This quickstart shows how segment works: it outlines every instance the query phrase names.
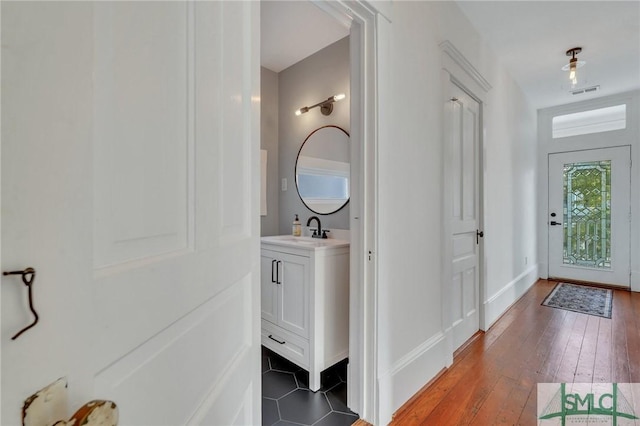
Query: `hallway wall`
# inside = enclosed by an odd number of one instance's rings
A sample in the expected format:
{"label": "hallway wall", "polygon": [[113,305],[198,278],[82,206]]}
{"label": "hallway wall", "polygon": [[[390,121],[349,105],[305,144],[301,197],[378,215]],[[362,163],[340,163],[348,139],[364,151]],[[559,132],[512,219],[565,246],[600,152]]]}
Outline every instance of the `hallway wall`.
{"label": "hallway wall", "polygon": [[378,280],[378,354],[379,424],[387,424],[395,410],[452,361],[452,352],[447,343],[448,324],[443,324],[442,289],[448,285],[443,279],[443,243],[440,229],[443,222],[443,89],[441,41],[449,40],[491,84],[484,107],[484,179],[485,255],[484,276],[486,292],[479,303],[485,308],[484,323],[488,326],[537,279],[535,219],[536,203],[536,173],[535,168],[536,114],[521,91],[455,4],[451,2],[394,2],[390,14],[391,22],[379,19],[379,103]]}

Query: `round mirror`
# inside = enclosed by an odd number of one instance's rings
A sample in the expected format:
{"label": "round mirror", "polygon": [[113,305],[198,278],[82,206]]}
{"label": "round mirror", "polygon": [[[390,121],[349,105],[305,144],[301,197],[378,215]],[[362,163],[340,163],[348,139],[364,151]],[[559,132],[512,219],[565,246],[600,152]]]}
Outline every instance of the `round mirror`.
{"label": "round mirror", "polygon": [[350,195],[350,157],[349,134],[342,128],[330,125],[319,128],[314,131],[306,138],[299,151],[295,168],[296,185],[298,193],[305,206],[315,213],[325,215],[337,212],[348,203]]}

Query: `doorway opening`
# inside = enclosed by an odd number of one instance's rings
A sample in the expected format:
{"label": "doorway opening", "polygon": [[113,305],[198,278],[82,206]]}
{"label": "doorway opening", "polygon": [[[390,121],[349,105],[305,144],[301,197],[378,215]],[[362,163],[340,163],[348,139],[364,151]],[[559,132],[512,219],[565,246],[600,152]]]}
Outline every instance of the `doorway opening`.
{"label": "doorway opening", "polygon": [[[279,2],[263,2],[261,6],[263,22],[261,26],[265,30],[265,12],[280,25],[285,21],[300,22],[303,12],[296,8],[310,8],[343,27],[343,37],[283,70],[277,73],[278,94],[277,143],[295,145],[295,149],[279,146],[275,156],[269,151],[267,164],[276,165],[278,170],[274,185],[279,202],[276,209],[267,209],[269,215],[276,211],[277,220],[270,230],[265,232],[265,217],[262,218],[262,236],[290,234],[294,215],[299,214],[303,227],[308,219],[317,213],[305,209],[307,204],[300,201],[295,172],[296,153],[308,134],[323,126],[338,126],[351,134],[351,167],[350,200],[347,206],[336,213],[318,215],[323,227],[331,229],[329,237],[349,239],[351,243],[351,269],[347,291],[352,299],[355,292],[357,298],[362,297],[356,289],[360,288],[363,257],[361,251],[363,237],[360,231],[361,210],[360,148],[364,131],[362,118],[364,107],[359,105],[364,89],[357,84],[361,79],[357,79],[355,87],[351,87],[354,74],[366,68],[359,61],[359,48],[353,49],[354,44],[359,46],[361,39],[353,39],[351,34],[359,18],[357,10],[339,10],[341,6],[312,2],[281,2],[286,10],[277,12],[270,11],[264,7],[277,6]],[[345,91],[347,96],[346,101],[336,102],[332,113],[327,116],[312,108],[297,116],[294,111]],[[339,50],[346,45],[346,68],[332,58],[328,50]],[[355,325],[352,318],[348,318],[345,329],[348,330],[365,326],[359,322],[362,315],[353,311],[347,315],[357,319]],[[361,344],[352,352],[353,343],[349,342],[349,360],[362,356],[363,350]],[[351,388],[349,392],[350,401],[360,401],[363,395]],[[349,364],[349,368],[337,375],[346,379],[353,375],[353,366]],[[312,62],[317,55],[323,56],[315,66],[308,66],[306,62]],[[306,129],[297,136],[291,136],[293,128]],[[355,387],[362,388],[359,384],[362,373],[356,373]],[[345,398],[343,409],[338,413],[349,415]],[[331,376],[334,369],[323,372],[324,377]],[[299,32],[288,36],[294,40],[298,39]],[[321,32],[326,34],[326,21]],[[354,71],[354,56],[358,62]],[[304,32],[314,34],[308,27]],[[298,72],[293,72],[291,68],[299,68]],[[293,99],[304,95],[306,99]],[[265,124],[265,114],[263,113],[263,127]],[[331,86],[337,82],[341,87]],[[265,359],[272,355],[267,352]],[[339,69],[347,72],[335,72]],[[338,362],[338,371],[342,368]],[[263,112],[265,100],[263,96]],[[263,134],[263,150],[265,139]]]}

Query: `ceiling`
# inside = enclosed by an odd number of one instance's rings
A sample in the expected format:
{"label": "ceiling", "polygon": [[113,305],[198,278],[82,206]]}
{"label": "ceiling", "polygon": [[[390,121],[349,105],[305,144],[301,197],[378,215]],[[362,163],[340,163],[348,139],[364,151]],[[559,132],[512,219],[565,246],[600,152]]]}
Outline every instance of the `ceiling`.
{"label": "ceiling", "polygon": [[[640,1],[457,1],[458,5],[484,39],[488,43],[519,85],[535,108],[559,105],[640,88]],[[595,93],[575,95],[569,93],[567,73],[560,70],[571,59],[564,54],[572,47],[583,47],[577,59],[586,61],[584,67],[578,69],[578,78],[581,73],[587,80],[582,86],[600,85],[601,89]]]}
{"label": "ceiling", "polygon": [[[640,1],[458,1],[457,4],[511,74],[535,108],[559,105],[640,88]],[[279,72],[349,34],[349,30],[310,1],[263,1],[261,3],[261,65],[275,72]],[[578,77],[587,79],[576,88],[600,85],[600,90],[594,93],[575,95],[569,94],[568,75],[560,69],[570,61],[565,53],[568,49],[580,46],[583,50],[578,59],[587,62],[578,72]]]}
{"label": "ceiling", "polygon": [[341,24],[334,18],[309,1],[263,1],[261,3],[261,65],[275,72],[279,72],[335,42],[349,35],[349,29]]}

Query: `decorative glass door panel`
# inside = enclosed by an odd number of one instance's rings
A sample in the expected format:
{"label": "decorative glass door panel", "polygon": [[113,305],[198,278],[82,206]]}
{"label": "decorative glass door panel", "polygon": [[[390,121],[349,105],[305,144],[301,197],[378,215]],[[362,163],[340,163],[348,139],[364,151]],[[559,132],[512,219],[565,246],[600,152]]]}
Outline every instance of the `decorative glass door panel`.
{"label": "decorative glass door panel", "polygon": [[611,160],[591,162],[570,163],[564,165],[564,209],[563,263],[587,267],[611,269]]}
{"label": "decorative glass door panel", "polygon": [[549,206],[548,219],[549,251],[549,277],[577,281],[583,281],[626,286],[630,284],[630,236],[630,147],[618,147],[561,153],[549,155]]}

